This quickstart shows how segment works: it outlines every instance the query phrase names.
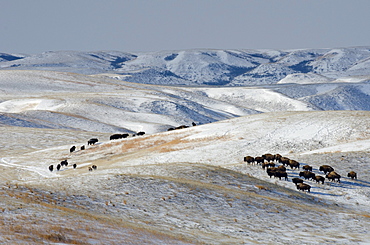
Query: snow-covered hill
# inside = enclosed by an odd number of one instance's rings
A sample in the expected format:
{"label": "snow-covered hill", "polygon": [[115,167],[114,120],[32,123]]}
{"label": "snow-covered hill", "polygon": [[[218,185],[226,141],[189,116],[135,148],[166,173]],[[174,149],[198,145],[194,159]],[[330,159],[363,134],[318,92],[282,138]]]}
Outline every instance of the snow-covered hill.
{"label": "snow-covered hill", "polygon": [[[239,86],[274,84],[292,74],[309,73],[320,75],[320,81],[331,81],[346,77],[370,75],[369,69],[370,47],[356,47],[352,48],[320,49],[285,50],[192,50],[166,51],[146,53],[127,53],[115,51],[87,52],[68,51],[50,52],[34,55],[0,54],[0,69],[45,70],[72,72],[87,74],[111,73],[123,76],[124,80],[137,83],[169,85],[216,85]],[[311,76],[305,78],[305,83],[317,83],[317,76]]]}
{"label": "snow-covered hill", "polygon": [[[370,224],[370,174],[368,164],[370,160],[370,115],[369,48],[344,48],[340,49],[301,50],[194,50],[131,54],[122,52],[49,52],[37,55],[13,54],[0,54],[0,132],[3,139],[0,144],[0,243],[15,244],[172,244],[369,244],[368,228]],[[329,164],[342,176],[340,183],[327,181],[323,184],[305,180],[311,187],[311,193],[298,191],[292,181],[302,169],[287,169],[288,181],[269,177],[260,165],[245,164],[244,155],[259,156],[266,153],[279,154],[312,166],[314,174],[325,176],[318,166]],[[130,133],[127,139],[109,140],[112,133]],[[68,160],[69,165],[56,171],[55,166],[63,160]],[[353,180],[346,176],[349,171],[356,171],[359,179]],[[86,145],[89,138],[99,138],[96,145]],[[167,130],[181,125],[190,125],[186,129]],[[139,131],[147,132],[144,136],[136,136]],[[77,151],[70,152],[71,146],[77,146]],[[87,169],[96,164],[96,171]],[[55,170],[48,171],[51,164]]]}

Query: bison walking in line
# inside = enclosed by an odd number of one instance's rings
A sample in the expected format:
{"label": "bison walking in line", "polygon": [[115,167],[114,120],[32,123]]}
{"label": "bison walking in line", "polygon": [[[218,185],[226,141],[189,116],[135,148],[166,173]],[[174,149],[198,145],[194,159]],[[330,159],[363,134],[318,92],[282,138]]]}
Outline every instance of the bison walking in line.
{"label": "bison walking in line", "polygon": [[57,170],[59,171],[61,167],[61,165],[59,163],[57,166]]}
{"label": "bison walking in line", "polygon": [[300,184],[298,183],[303,183],[303,180],[299,178],[293,178],[292,181],[295,185]]}
{"label": "bison walking in line", "polygon": [[324,184],[325,178],[322,176],[315,176],[315,179],[317,183],[322,182],[320,183]]}
{"label": "bison walking in line", "polygon": [[76,150],[76,146],[72,146],[70,149],[70,153],[74,152]]}
{"label": "bison walking in line", "polygon": [[321,171],[325,173],[323,174],[329,173],[335,170],[334,169],[334,168],[328,165],[323,165],[319,167],[319,171]]}
{"label": "bison walking in line", "polygon": [[353,171],[350,171],[347,175],[347,177],[350,177],[352,179],[357,179],[357,173]]}
{"label": "bison walking in line", "polygon": [[309,193],[310,192],[311,186],[307,184],[303,183],[298,183],[297,185],[297,189],[300,190],[305,191],[306,189]]}
{"label": "bison walking in line", "polygon": [[312,166],[308,165],[304,165],[302,168],[307,171],[311,171],[312,173]]}
{"label": "bison walking in line", "polygon": [[293,169],[299,169],[299,164],[300,166],[299,162],[298,162],[294,160],[289,160],[289,163],[288,163],[292,170]]}
{"label": "bison walking in line", "polygon": [[52,173],[54,167],[52,166],[54,165],[50,165],[49,168],[49,169]]}
{"label": "bison walking in line", "polygon": [[114,134],[110,136],[110,140],[114,140],[119,139],[126,138],[130,135],[126,133],[124,134]]}
{"label": "bison walking in line", "polygon": [[255,159],[255,158],[251,156],[248,156],[244,157],[244,162],[248,162],[246,163],[250,164],[254,163]]}
{"label": "bison walking in line", "polygon": [[304,177],[306,179],[313,179],[315,178],[315,174],[312,172],[306,170],[304,171],[303,171],[299,173],[299,177]]}
{"label": "bison walking in line", "polygon": [[340,181],[341,176],[337,173],[334,171],[332,171],[326,175],[326,178],[332,181],[335,181],[333,180],[337,179],[337,182],[341,182]]}
{"label": "bison walking in line", "polygon": [[88,145],[93,145],[98,142],[98,139],[96,138],[92,138],[88,140]]}
{"label": "bison walking in line", "polygon": [[74,170],[77,166],[77,164],[73,164],[73,165]]}

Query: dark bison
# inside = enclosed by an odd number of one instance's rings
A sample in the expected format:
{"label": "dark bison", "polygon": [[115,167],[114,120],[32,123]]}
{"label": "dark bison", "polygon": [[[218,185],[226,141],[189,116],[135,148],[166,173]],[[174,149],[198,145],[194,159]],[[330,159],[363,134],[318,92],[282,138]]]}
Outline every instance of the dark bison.
{"label": "dark bison", "polygon": [[289,163],[288,163],[292,170],[293,169],[299,169],[299,164],[300,166],[299,162],[298,162],[294,160],[289,160]]}
{"label": "dark bison", "polygon": [[273,168],[267,168],[267,170],[266,171],[270,178],[273,176],[275,176],[275,174],[277,170],[277,168],[275,167],[271,167]]}
{"label": "dark bison", "polygon": [[347,175],[347,177],[350,177],[352,179],[357,179],[357,173],[353,171],[350,171]]}
{"label": "dark bison", "polygon": [[335,170],[333,169],[335,168],[330,167],[332,166],[327,165],[323,165],[319,167],[319,171],[321,171],[325,173],[323,174],[329,173]]}
{"label": "dark bison", "polygon": [[274,161],[275,159],[275,155],[269,154],[265,154],[261,156],[268,162]]}
{"label": "dark bison", "polygon": [[54,167],[52,166],[54,165],[50,165],[49,168],[49,169],[52,173]]}
{"label": "dark bison", "polygon": [[255,157],[255,161],[257,164],[262,163],[264,162],[264,158],[262,157]]}
{"label": "dark bison", "polygon": [[197,124],[194,122],[192,122],[192,126],[196,126]]}
{"label": "dark bison", "polygon": [[136,134],[137,136],[141,136],[145,134],[145,132],[141,131]]}
{"label": "dark bison", "polygon": [[275,177],[279,178],[280,181],[282,179],[280,178],[284,178],[287,182],[288,179],[288,176],[286,172],[277,170],[274,175]]}
{"label": "dark bison", "polygon": [[88,145],[93,145],[98,142],[98,139],[96,138],[92,138],[88,140]]}
{"label": "dark bison", "polygon": [[59,163],[57,166],[57,170],[59,171],[61,167],[61,165]]}
{"label": "dark bison", "polygon": [[282,156],[280,154],[276,154],[274,155],[275,161],[280,162],[281,162],[281,160]]}
{"label": "dark bison", "polygon": [[126,138],[130,135],[126,133],[124,134],[114,134],[110,136],[110,140],[114,140],[119,139]]}
{"label": "dark bison", "polygon": [[303,183],[298,183],[296,186],[298,190],[302,190],[303,191],[308,190],[306,191],[310,192],[311,186],[307,184]]}
{"label": "dark bison", "polygon": [[317,183],[322,182],[320,183],[324,184],[325,178],[322,176],[315,176],[315,179]]}
{"label": "dark bison", "polygon": [[77,166],[77,164],[73,164],[73,165],[74,170]]}
{"label": "dark bison", "polygon": [[292,181],[293,183],[297,185],[297,184],[302,183],[303,183],[303,180],[299,178],[293,178]]}
{"label": "dark bison", "polygon": [[312,168],[313,170],[312,166],[308,165],[304,165],[302,168],[304,169],[302,170],[311,171],[312,173]]}
{"label": "dark bison", "polygon": [[283,166],[289,165],[289,161],[290,159],[286,157],[281,157],[279,162],[282,164],[283,164]]}
{"label": "dark bison", "polygon": [[254,163],[255,159],[255,158],[251,156],[248,156],[244,157],[244,162],[248,162],[246,163],[250,164]]}
{"label": "dark bison", "polygon": [[286,167],[282,165],[281,165],[277,167],[279,171],[281,171],[286,172]]}
{"label": "dark bison", "polygon": [[315,174],[312,172],[306,170],[304,171],[303,171],[299,173],[299,177],[304,177],[306,179],[313,179],[315,178]]}
{"label": "dark bison", "polygon": [[85,150],[85,146],[83,144],[80,149],[83,150]]}
{"label": "dark bison", "polygon": [[264,170],[267,166],[267,168],[271,167],[275,167],[275,163],[271,162],[264,162],[262,163],[262,167]]}
{"label": "dark bison", "polygon": [[92,169],[95,170],[97,169],[97,166],[96,165],[92,165]]}
{"label": "dark bison", "polygon": [[90,171],[93,171],[92,167],[88,167],[89,172]]}
{"label": "dark bison", "polygon": [[74,152],[76,150],[76,146],[72,146],[70,149],[70,153]]}
{"label": "dark bison", "polygon": [[68,161],[66,160],[64,160],[60,162],[60,165],[63,166],[68,166]]}
{"label": "dark bison", "polygon": [[326,178],[332,181],[335,181],[333,180],[337,179],[337,182],[341,182],[340,181],[341,176],[337,173],[334,171],[332,171],[326,175]]}

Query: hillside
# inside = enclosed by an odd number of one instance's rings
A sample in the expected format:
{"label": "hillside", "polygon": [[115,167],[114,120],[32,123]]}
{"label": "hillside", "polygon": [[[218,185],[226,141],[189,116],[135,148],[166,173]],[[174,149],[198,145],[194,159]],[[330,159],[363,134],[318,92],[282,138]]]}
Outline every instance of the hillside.
{"label": "hillside", "polygon": [[[108,229],[110,237],[103,236],[106,240],[116,244],[123,237],[138,244],[141,238],[154,245],[159,241],[166,244],[205,243],[219,244],[230,243],[266,243],[287,244],[299,242],[307,244],[338,242],[344,244],[366,242],[370,237],[366,235],[370,216],[369,202],[370,174],[366,167],[369,158],[370,114],[366,112],[333,111],[329,112],[294,112],[257,114],[190,128],[119,140],[109,141],[109,134],[100,136],[101,142],[82,151],[69,153],[70,144],[56,144],[51,147],[42,134],[30,136],[35,145],[43,149],[24,153],[20,150],[2,158],[0,166],[4,182],[2,203],[4,218],[2,232],[2,239],[30,239],[34,241],[45,235],[46,224],[31,224],[32,214],[37,214],[38,220],[53,221],[64,225],[46,229],[50,233],[59,235],[63,242],[74,241],[92,243],[103,232],[101,227]],[[290,179],[298,176],[299,171],[288,169],[289,181],[270,178],[260,166],[244,164],[243,159],[245,155],[260,155],[268,152],[278,153],[314,167],[314,172],[323,175],[317,168],[323,164],[331,164],[343,177],[341,183],[316,184],[312,181],[307,181],[312,187],[311,193],[298,192]],[[53,130],[53,141],[69,141],[78,146],[87,143],[77,139],[78,134],[65,134],[69,131]],[[51,172],[46,168],[51,164],[56,164],[65,158],[71,164],[60,171]],[[359,172],[359,180],[352,180],[346,177],[346,173],[351,170]],[[77,228],[83,230],[85,235],[74,234],[72,222],[77,219]],[[33,230],[17,227],[10,220],[30,225]],[[98,165],[97,170],[89,172],[87,166]],[[94,235],[85,227],[88,222],[94,229]],[[23,139],[20,135],[13,139],[15,144]],[[60,215],[48,216],[56,209]],[[75,163],[79,166],[75,170],[70,165]],[[11,235],[15,228],[18,235]],[[42,215],[39,207],[45,207]],[[117,227],[124,231],[118,234]]]}
{"label": "hillside", "polygon": [[[118,51],[82,52],[70,51],[48,52],[36,55],[18,54],[0,54],[0,131],[3,140],[0,146],[0,214],[0,244],[126,244],[367,244],[370,240],[368,229],[370,225],[370,118],[369,47],[309,50],[190,50],[132,54]],[[267,153],[278,154],[300,162],[300,169],[287,168],[288,180],[270,177],[260,164],[248,164],[243,160],[245,156],[260,156]],[[331,165],[341,176],[340,182],[317,183],[310,179],[303,181],[311,186],[310,192],[298,191],[291,179],[298,178],[305,164],[312,165],[315,175],[326,176],[319,169],[321,165]],[[110,136],[116,133],[129,133],[127,138],[110,141]],[[356,171],[359,179],[352,179],[346,176],[349,171]],[[69,164],[56,171],[57,164],[66,159]],[[100,139],[95,145],[88,145],[87,141],[92,138]],[[168,131],[182,124],[190,127]],[[136,134],[141,131],[146,132],[142,137]],[[70,152],[71,146],[76,146],[76,151]],[[96,170],[88,171],[93,165],[97,166]]]}

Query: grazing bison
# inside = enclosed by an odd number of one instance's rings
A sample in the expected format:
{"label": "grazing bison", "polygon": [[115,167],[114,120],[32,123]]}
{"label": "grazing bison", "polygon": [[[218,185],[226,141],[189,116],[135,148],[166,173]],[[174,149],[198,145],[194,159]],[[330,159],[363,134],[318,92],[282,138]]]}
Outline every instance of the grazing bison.
{"label": "grazing bison", "polygon": [[286,167],[282,165],[281,165],[277,167],[279,171],[286,172]]}
{"label": "grazing bison", "polygon": [[196,123],[194,122],[192,122],[192,126],[196,126]]}
{"label": "grazing bison", "polygon": [[59,163],[57,166],[57,170],[59,171],[61,167],[61,165]]}
{"label": "grazing bison", "polygon": [[77,166],[77,164],[73,164],[73,165],[74,170]]}
{"label": "grazing bison", "polygon": [[293,178],[292,181],[295,185],[300,184],[298,183],[303,183],[303,180],[299,178]]}
{"label": "grazing bison", "polygon": [[289,161],[290,159],[286,157],[281,157],[279,162],[283,164],[283,166],[289,165]]}
{"label": "grazing bison", "polygon": [[251,156],[248,156],[244,157],[244,162],[248,162],[246,163],[250,164],[254,163],[255,159],[255,158]]}
{"label": "grazing bison", "polygon": [[333,180],[337,179],[337,182],[341,182],[340,181],[341,176],[337,173],[334,171],[332,171],[326,175],[326,178],[332,181],[335,181]]}
{"label": "grazing bison", "polygon": [[289,160],[289,163],[288,163],[292,170],[293,169],[299,169],[299,164],[300,166],[299,162],[298,162],[294,160]]}
{"label": "grazing bison", "polygon": [[311,186],[307,184],[303,183],[298,183],[296,186],[298,190],[302,190],[303,191],[308,190],[306,191],[310,192]]}
{"label": "grazing bison", "polygon": [[275,160],[275,156],[271,154],[265,154],[261,156],[268,162],[274,161]]}
{"label": "grazing bison", "polygon": [[92,169],[95,170],[97,169],[97,166],[96,165],[92,165]]}
{"label": "grazing bison", "polygon": [[90,171],[92,171],[94,170],[90,167],[88,167],[89,172]]}
{"label": "grazing bison", "polygon": [[68,166],[68,161],[66,160],[64,160],[60,162],[60,165],[63,166]]}
{"label": "grazing bison", "polygon": [[114,134],[110,136],[110,140],[114,140],[119,139],[126,138],[130,135],[126,133],[124,134]]}
{"label": "grazing bison", "polygon": [[277,170],[277,168],[275,167],[271,167],[273,168],[267,168],[267,170],[266,171],[270,178],[273,176],[275,176],[275,174]]}
{"label": "grazing bison", "polygon": [[92,138],[88,140],[88,145],[93,145],[98,142],[98,139],[96,138]]}
{"label": "grazing bison", "polygon": [[285,178],[286,182],[288,180],[288,176],[286,172],[282,171],[276,170],[274,176],[278,178],[279,178],[280,181],[282,177]]}
{"label": "grazing bison", "polygon": [[264,162],[264,158],[262,157],[255,157],[255,161],[257,164],[262,163]]}
{"label": "grazing bison", "polygon": [[333,169],[335,168],[330,167],[332,166],[327,165],[323,165],[319,167],[319,171],[321,171],[325,173],[323,174],[329,173],[335,170]]}
{"label": "grazing bison", "polygon": [[70,149],[70,153],[74,152],[76,150],[76,146],[72,146]]}
{"label": "grazing bison", "polygon": [[49,168],[49,169],[52,173],[54,167],[52,166],[54,165],[50,165]]}
{"label": "grazing bison", "polygon": [[304,165],[302,168],[304,169],[302,170],[311,171],[312,173],[312,166],[308,165]]}
{"label": "grazing bison", "polygon": [[357,173],[353,171],[350,171],[347,175],[347,177],[350,177],[352,179],[357,179]]}
{"label": "grazing bison", "polygon": [[325,178],[322,176],[315,176],[315,179],[317,183],[322,182],[320,183],[324,184]]}
{"label": "grazing bison", "polygon": [[267,166],[267,168],[271,167],[275,167],[275,163],[271,162],[264,162],[262,163],[262,167],[264,170]]}
{"label": "grazing bison", "polygon": [[313,179],[315,178],[315,174],[312,172],[306,170],[304,171],[303,171],[299,173],[299,177],[304,177],[306,179]]}
{"label": "grazing bison", "polygon": [[80,149],[83,150],[85,150],[85,146],[83,144]]}
{"label": "grazing bison", "polygon": [[136,134],[137,136],[141,136],[145,134],[145,132],[141,131]]}

